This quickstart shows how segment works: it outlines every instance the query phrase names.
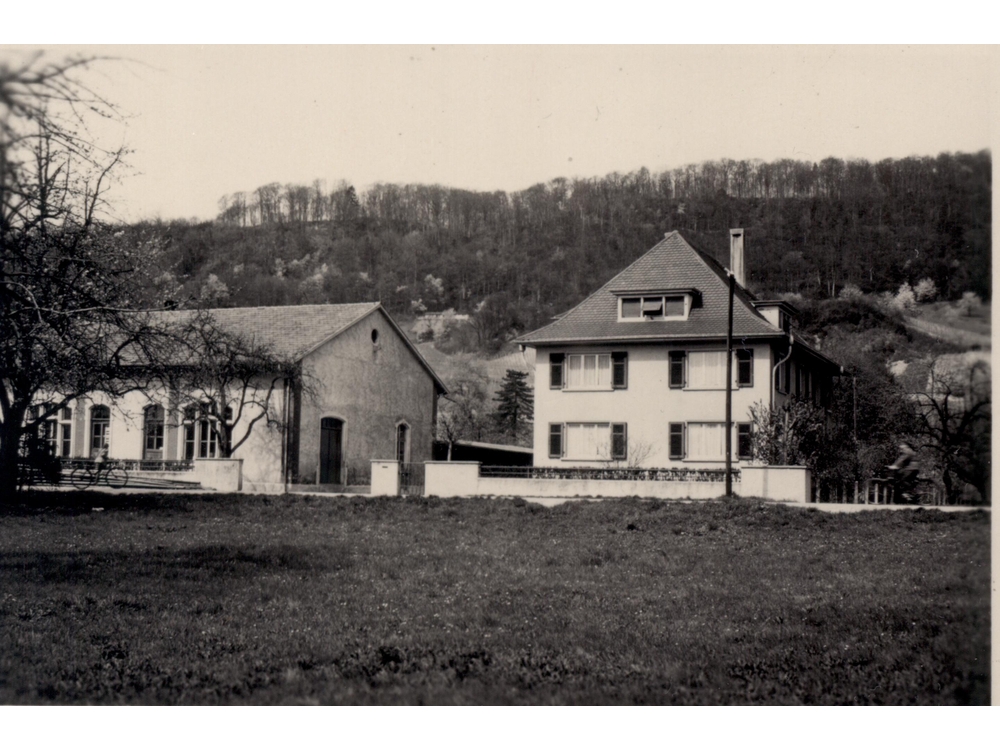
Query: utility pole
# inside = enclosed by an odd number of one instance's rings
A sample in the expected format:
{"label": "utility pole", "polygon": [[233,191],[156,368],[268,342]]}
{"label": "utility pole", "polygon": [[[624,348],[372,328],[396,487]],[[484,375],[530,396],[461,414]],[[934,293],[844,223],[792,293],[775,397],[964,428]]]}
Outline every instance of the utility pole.
{"label": "utility pole", "polygon": [[733,375],[732,371],[733,349],[732,343],[733,335],[733,325],[735,277],[732,272],[729,273],[728,318],[727,339],[726,390],[725,440],[726,452],[725,479],[725,494],[727,498],[732,498],[732,387]]}

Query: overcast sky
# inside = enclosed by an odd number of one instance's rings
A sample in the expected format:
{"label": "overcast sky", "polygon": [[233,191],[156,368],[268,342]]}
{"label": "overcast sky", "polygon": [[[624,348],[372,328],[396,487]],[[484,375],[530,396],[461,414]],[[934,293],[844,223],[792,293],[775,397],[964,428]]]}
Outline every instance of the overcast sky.
{"label": "overcast sky", "polygon": [[[709,159],[862,157],[870,160],[953,151],[976,151],[989,147],[993,51],[971,47],[430,47],[51,47],[47,53],[55,58],[78,51],[124,59],[97,64],[88,80],[130,116],[123,138],[134,154],[113,196],[118,218],[213,218],[220,196],[270,183],[351,182],[360,189],[375,182],[419,182],[485,190],[517,190],[557,177],[589,177],[646,167],[655,171]],[[102,137],[122,138],[108,130]]]}

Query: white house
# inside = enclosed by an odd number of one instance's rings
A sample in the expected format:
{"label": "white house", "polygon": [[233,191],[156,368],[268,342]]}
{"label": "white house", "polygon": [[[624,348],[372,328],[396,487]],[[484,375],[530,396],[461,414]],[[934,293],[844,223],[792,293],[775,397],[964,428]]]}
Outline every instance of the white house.
{"label": "white house", "polygon": [[[444,384],[379,303],[352,304],[218,309],[208,311],[221,330],[241,335],[268,346],[280,356],[299,363],[309,382],[305,392],[293,379],[279,379],[270,398],[269,418],[256,422],[247,441],[235,451],[233,458],[243,459],[243,489],[273,491],[291,483],[337,486],[366,483],[371,459],[391,458],[404,462],[430,461],[438,396],[446,392]],[[98,392],[72,402],[48,419],[42,431],[55,455],[65,458],[93,459],[104,451],[108,458],[145,462],[148,469],[160,462],[191,462],[220,458],[218,434],[211,426],[215,416],[194,395],[156,387],[115,398]],[[262,411],[251,407],[237,422],[233,437],[242,435],[248,422]],[[180,321],[189,311],[163,312],[162,316]],[[272,379],[264,376],[258,388],[268,388]]]}
{"label": "white house", "polygon": [[[675,231],[570,311],[545,326],[521,337],[517,343],[536,349],[534,420],[534,463],[536,467],[725,468],[726,343],[728,319],[728,276],[725,268],[682,233]],[[785,301],[757,300],[743,286],[743,230],[730,230],[730,266],[736,279],[733,319],[732,439],[734,466],[750,457],[750,409],[753,404],[778,405],[791,394],[824,402],[840,366],[802,342],[791,327],[796,310]]]}

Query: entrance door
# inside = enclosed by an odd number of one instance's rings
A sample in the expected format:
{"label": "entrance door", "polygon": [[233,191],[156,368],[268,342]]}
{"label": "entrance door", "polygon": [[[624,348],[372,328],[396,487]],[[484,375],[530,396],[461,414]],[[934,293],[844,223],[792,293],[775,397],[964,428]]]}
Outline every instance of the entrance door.
{"label": "entrance door", "polygon": [[335,418],[322,418],[321,423],[320,484],[341,484],[342,450],[343,421]]}

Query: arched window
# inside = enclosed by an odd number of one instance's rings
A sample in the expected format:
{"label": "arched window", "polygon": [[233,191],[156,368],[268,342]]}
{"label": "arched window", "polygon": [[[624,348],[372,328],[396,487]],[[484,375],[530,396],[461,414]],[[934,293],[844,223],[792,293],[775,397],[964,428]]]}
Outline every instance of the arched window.
{"label": "arched window", "polygon": [[[184,440],[184,459],[189,460],[196,458],[218,458],[218,437],[211,423],[215,418],[208,403],[197,405],[193,404],[186,407],[183,412]],[[229,418],[232,412],[227,408],[226,414]]]}
{"label": "arched window", "polygon": [[396,454],[397,460],[401,463],[407,463],[409,460],[409,434],[410,430],[408,425],[404,423],[400,423],[397,427],[396,444]]}
{"label": "arched window", "polygon": [[90,411],[91,420],[90,435],[90,458],[96,458],[106,452],[109,446],[110,428],[110,407],[102,405],[94,405]]}
{"label": "arched window", "polygon": [[165,427],[165,415],[163,407],[153,403],[145,408],[143,425],[144,441],[143,458],[150,460],[157,460],[162,459],[163,455]]}

